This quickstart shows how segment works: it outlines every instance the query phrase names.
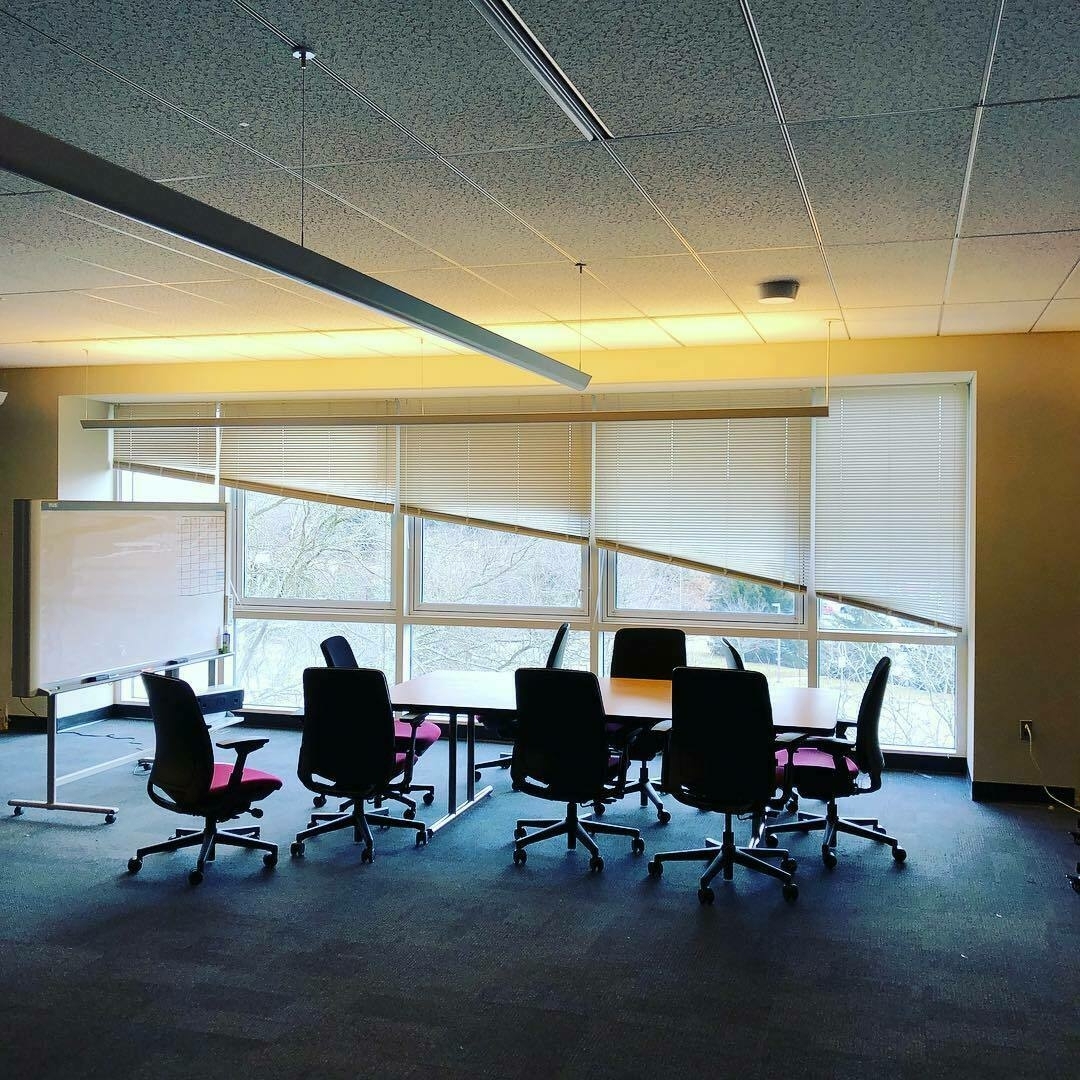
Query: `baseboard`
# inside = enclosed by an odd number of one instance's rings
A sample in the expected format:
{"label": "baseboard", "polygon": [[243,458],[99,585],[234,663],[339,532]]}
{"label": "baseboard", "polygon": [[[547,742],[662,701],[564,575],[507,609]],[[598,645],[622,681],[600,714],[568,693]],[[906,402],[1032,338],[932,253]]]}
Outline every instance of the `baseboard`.
{"label": "baseboard", "polygon": [[897,751],[885,751],[884,756],[887,770],[918,772],[926,774],[968,776],[967,758],[936,754],[925,754]]}
{"label": "baseboard", "polygon": [[261,728],[273,730],[302,730],[302,715],[299,710],[291,711],[262,710],[258,708],[237,708],[232,711],[243,717],[245,723]]}
{"label": "baseboard", "polygon": [[[973,781],[971,785],[971,796],[974,802],[1048,803],[1047,791],[1040,785],[1005,783],[981,781]],[[1076,792],[1074,788],[1048,787],[1049,792],[1054,796],[1072,805],[1076,805]]]}

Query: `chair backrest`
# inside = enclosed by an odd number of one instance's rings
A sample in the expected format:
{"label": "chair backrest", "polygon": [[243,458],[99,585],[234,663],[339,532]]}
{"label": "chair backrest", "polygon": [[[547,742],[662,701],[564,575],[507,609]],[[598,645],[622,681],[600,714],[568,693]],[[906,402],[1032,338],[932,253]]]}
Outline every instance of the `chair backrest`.
{"label": "chair backrest", "polygon": [[682,667],[675,670],[672,680],[672,726],[664,762],[664,787],[683,803],[708,809],[723,810],[763,808],[775,791],[775,761],[772,713],[767,678],[760,672],[715,668]]}
{"label": "chair backrest", "polygon": [[879,659],[871,675],[863,695],[858,713],[855,750],[855,758],[861,772],[869,775],[875,787],[880,784],[880,777],[884,767],[884,759],[879,742],[879,724],[884,695],[891,668],[891,659],[886,656]]}
{"label": "chair backrest", "polygon": [[741,655],[731,641],[725,637],[722,641],[728,653],[729,659],[729,665],[731,669],[741,671],[746,669]]}
{"label": "chair backrest", "polygon": [[154,725],[156,742],[153,763],[149,779],[151,785],[163,791],[180,807],[199,805],[208,793],[213,775],[213,750],[208,729],[194,691],[186,681],[155,673],[143,672],[142,677]]}
{"label": "chair backrest", "polygon": [[686,665],[686,645],[685,634],[681,629],[648,627],[644,628],[623,628],[617,631],[614,639],[610,675],[615,678],[670,679],[675,668]]}
{"label": "chair backrest", "polygon": [[592,672],[560,669],[521,668],[515,671],[517,725],[511,767],[511,776],[515,788],[540,796],[570,802],[587,802],[602,792],[608,775],[609,752],[605,726],[605,711],[597,677]]}
{"label": "chair backrest", "polygon": [[394,718],[385,676],[381,670],[360,668],[307,668],[303,674],[304,704],[303,730],[298,766],[298,777],[309,788],[314,778],[322,778],[340,790],[358,795],[383,788],[399,770],[395,766]]}
{"label": "chair backrest", "polygon": [[327,668],[346,668],[355,669],[359,666],[349,643],[345,637],[336,635],[322,641],[320,646]]}
{"label": "chair backrest", "polygon": [[552,669],[561,668],[563,659],[567,645],[569,623],[563,622],[557,630],[545,664],[545,668]]}

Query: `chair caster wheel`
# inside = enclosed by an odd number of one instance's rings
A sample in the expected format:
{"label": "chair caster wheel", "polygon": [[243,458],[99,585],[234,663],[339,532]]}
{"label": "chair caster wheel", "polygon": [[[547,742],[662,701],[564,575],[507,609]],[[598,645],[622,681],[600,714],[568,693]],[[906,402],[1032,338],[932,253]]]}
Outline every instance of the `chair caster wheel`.
{"label": "chair caster wheel", "polygon": [[604,861],[602,857],[598,855],[590,858],[589,867],[590,871],[595,872],[601,872],[604,868]]}
{"label": "chair caster wheel", "polygon": [[325,806],[327,802],[327,797],[322,794],[316,794],[312,800],[314,808],[321,808]]}
{"label": "chair caster wheel", "polygon": [[898,846],[892,849],[892,854],[894,859],[897,863],[901,863],[905,862],[907,854],[905,848]]}
{"label": "chair caster wheel", "polygon": [[143,864],[142,859],[133,856],[127,863],[127,872],[133,875],[138,873],[141,869]]}
{"label": "chair caster wheel", "polygon": [[797,861],[793,858],[786,858],[780,862],[780,869],[787,873],[794,873],[798,867]]}
{"label": "chair caster wheel", "polygon": [[527,835],[527,830],[523,827],[518,826],[514,831],[514,836],[515,840],[524,839]]}
{"label": "chair caster wheel", "polygon": [[419,848],[426,846],[428,839],[427,830],[423,831],[417,831],[415,839],[415,847]]}
{"label": "chair caster wheel", "polygon": [[295,841],[290,846],[290,853],[292,857],[297,858],[302,857],[305,852],[305,844],[301,841]]}
{"label": "chair caster wheel", "polygon": [[371,864],[374,858],[373,849],[366,847],[361,852],[360,860],[362,864]]}
{"label": "chair caster wheel", "polygon": [[769,833],[765,833],[764,840],[765,846],[769,848],[777,848],[779,844],[778,838],[774,835]]}
{"label": "chair caster wheel", "polygon": [[116,819],[115,813],[109,813],[104,816],[104,823],[108,825],[114,823]]}
{"label": "chair caster wheel", "polygon": [[885,826],[878,825],[873,827],[873,831],[879,834],[885,835],[886,831]]}
{"label": "chair caster wheel", "polygon": [[191,886],[197,886],[202,883],[204,876],[203,871],[197,868],[195,868],[188,873],[188,881]]}
{"label": "chair caster wheel", "polygon": [[653,878],[660,878],[663,873],[663,864],[656,859],[653,859],[648,862],[647,867],[648,875]]}
{"label": "chair caster wheel", "polygon": [[1073,891],[1080,894],[1080,874],[1077,875],[1067,875],[1070,881]]}
{"label": "chair caster wheel", "polygon": [[524,866],[527,861],[527,852],[523,849],[514,848],[513,857],[513,862],[515,866]]}
{"label": "chair caster wheel", "polygon": [[783,885],[783,898],[789,902],[793,902],[798,898],[799,892],[799,886],[794,882],[788,882]]}
{"label": "chair caster wheel", "polygon": [[593,805],[593,813],[598,817],[602,817],[606,809],[605,803],[599,802],[595,802]]}
{"label": "chair caster wheel", "polygon": [[710,887],[699,887],[698,892],[698,898],[700,903],[704,905],[713,905],[715,898],[715,891]]}
{"label": "chair caster wheel", "polygon": [[272,868],[276,866],[278,861],[278,856],[276,852],[266,852],[263,856],[263,864],[268,868]]}
{"label": "chair caster wheel", "polygon": [[799,799],[794,796],[789,799],[785,805],[785,810],[790,813],[796,813],[799,808]]}
{"label": "chair caster wheel", "polygon": [[646,845],[644,840],[640,837],[633,837],[631,846],[632,854],[639,855],[644,853]]}
{"label": "chair caster wheel", "polygon": [[416,811],[412,808],[406,808],[402,815],[405,820],[414,820],[416,816]]}
{"label": "chair caster wheel", "polygon": [[482,779],[482,774],[480,770],[475,770],[473,775],[474,779],[474,782],[479,783]]}
{"label": "chair caster wheel", "polygon": [[424,805],[429,806],[433,804],[435,799],[435,796],[433,792],[428,792],[423,794],[422,800]]}
{"label": "chair caster wheel", "polygon": [[832,870],[837,864],[837,856],[828,846],[822,846],[822,859],[824,866]]}
{"label": "chair caster wheel", "polygon": [[671,813],[665,809],[658,810],[657,817],[660,824],[667,824],[671,819]]}
{"label": "chair caster wheel", "polygon": [[22,816],[24,812],[24,808],[21,806],[15,806],[13,809],[13,816]]}

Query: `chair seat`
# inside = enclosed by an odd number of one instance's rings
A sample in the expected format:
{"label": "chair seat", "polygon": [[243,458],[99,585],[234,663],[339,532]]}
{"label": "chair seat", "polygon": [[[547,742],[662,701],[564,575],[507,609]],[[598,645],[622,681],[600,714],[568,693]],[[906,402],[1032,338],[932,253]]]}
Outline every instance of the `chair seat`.
{"label": "chair seat", "polygon": [[[812,798],[827,798],[850,791],[859,772],[857,763],[847,755],[842,760],[843,772],[838,772],[834,757],[825,751],[804,747],[796,750],[793,756],[791,782],[800,794]],[[785,784],[785,768],[788,756],[786,749],[775,753],[777,788],[782,789]]]}
{"label": "chair seat", "polygon": [[[427,751],[441,737],[441,731],[436,721],[424,720],[417,726],[416,743],[416,751],[418,755]],[[412,725],[404,721],[395,720],[395,742],[398,749],[407,749],[411,741],[412,735]]]}
{"label": "chair seat", "polygon": [[[274,775],[251,768],[245,768],[242,773],[238,792],[243,799],[251,801],[259,800],[282,787],[282,780]],[[211,796],[219,796],[226,791],[234,768],[232,763],[215,762],[209,792]]]}

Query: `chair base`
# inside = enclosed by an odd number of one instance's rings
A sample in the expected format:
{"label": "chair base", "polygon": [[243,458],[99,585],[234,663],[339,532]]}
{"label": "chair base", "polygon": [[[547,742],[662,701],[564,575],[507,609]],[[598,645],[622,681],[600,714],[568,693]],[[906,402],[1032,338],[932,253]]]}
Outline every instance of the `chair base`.
{"label": "chair base", "polygon": [[297,833],[289,851],[295,858],[305,854],[305,841],[313,837],[351,828],[354,833],[354,842],[362,844],[361,863],[371,863],[374,858],[374,843],[370,828],[370,823],[380,827],[394,827],[412,829],[415,833],[416,847],[425,846],[432,832],[425,823],[408,818],[391,817],[388,810],[365,811],[363,802],[348,801],[348,812],[328,813],[312,813],[308,828]]}
{"label": "chair base", "polygon": [[[586,815],[581,817],[576,803],[568,803],[566,816],[562,819],[519,819],[515,830],[514,851],[513,857],[515,865],[524,865],[527,857],[525,849],[529,845],[559,836],[567,836],[567,850],[575,850],[579,841],[590,854],[590,869],[596,871],[603,870],[604,862],[592,834],[629,836],[632,840],[631,849],[634,854],[641,854],[646,848],[639,829],[592,820]],[[535,828],[540,830],[527,836],[527,828]]]}
{"label": "chair base", "polygon": [[[374,801],[376,809],[380,807],[382,802],[390,798],[405,805],[408,811],[415,813],[417,803],[415,799],[410,798],[408,793],[422,793],[422,800],[425,806],[431,806],[435,799],[435,786],[429,785],[412,784],[407,787],[388,793]],[[327,796],[321,793],[315,795],[312,800],[314,808],[323,808],[327,802]],[[341,802],[338,809],[338,813],[344,813],[352,807],[354,800],[346,799]]]}
{"label": "chair base", "polygon": [[[721,842],[706,836],[704,848],[657,853],[648,863],[649,876],[660,877],[663,872],[663,864],[668,861],[707,861],[708,865],[699,882],[698,896],[701,902],[711,904],[715,898],[711,883],[718,874],[731,881],[735,865],[781,880],[785,899],[794,900],[798,895],[798,887],[793,878],[797,865],[785,849],[760,847],[763,817],[755,816],[751,845],[741,847],[736,845],[732,825],[732,814],[726,813],[725,826]],[[780,867],[773,865],[768,859],[781,859]]]}
{"label": "chair base", "polygon": [[478,782],[481,780],[481,774],[482,770],[493,768],[509,769],[512,759],[512,754],[508,753],[501,753],[497,759],[492,759],[474,764],[474,780]]}
{"label": "chair base", "polygon": [[837,864],[836,850],[838,834],[852,835],[887,845],[892,849],[893,859],[900,864],[906,859],[906,852],[895,837],[888,835],[875,818],[857,818],[847,819],[839,817],[835,801],[827,803],[825,816],[815,815],[799,812],[796,820],[766,826],[764,830],[765,843],[770,846],[776,843],[775,834],[783,832],[806,833],[823,830],[822,847],[822,858],[825,865],[831,868]]}
{"label": "chair base", "polygon": [[[657,817],[660,823],[665,824],[670,821],[671,815],[665,808],[660,794],[652,783],[649,772],[648,762],[642,760],[637,781],[623,787],[622,797],[636,793],[640,795],[640,805],[643,809],[651,803],[657,810]],[[593,809],[596,814],[603,814],[605,805],[603,802],[594,802]]]}
{"label": "chair base", "polygon": [[189,882],[195,886],[202,881],[206,864],[215,860],[217,846],[223,845],[264,851],[264,864],[268,867],[273,867],[277,861],[278,848],[276,844],[261,840],[259,826],[241,827],[227,830],[219,829],[217,819],[206,817],[203,830],[177,829],[172,838],[137,850],[136,854],[128,863],[128,873],[135,874],[141,869],[143,860],[147,855],[199,846],[200,850],[196,865],[189,873]]}

